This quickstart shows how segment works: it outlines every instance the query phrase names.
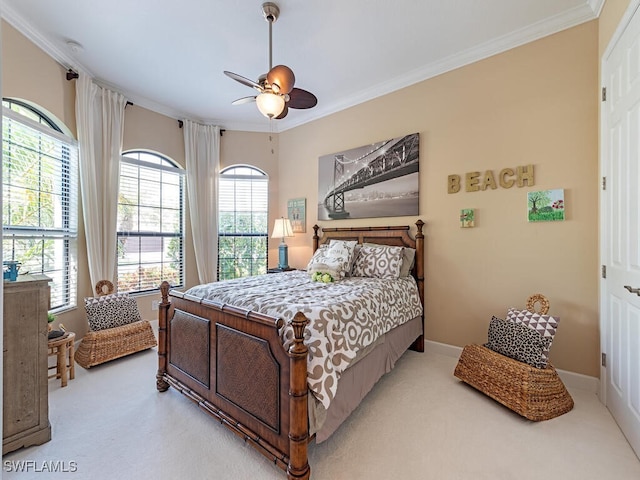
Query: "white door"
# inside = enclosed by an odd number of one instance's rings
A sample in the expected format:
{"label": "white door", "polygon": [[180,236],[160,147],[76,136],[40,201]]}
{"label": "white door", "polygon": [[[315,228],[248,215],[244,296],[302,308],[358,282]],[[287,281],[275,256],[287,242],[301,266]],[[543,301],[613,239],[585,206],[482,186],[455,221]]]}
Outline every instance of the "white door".
{"label": "white door", "polygon": [[633,1],[603,59],[602,82],[606,92],[606,100],[602,101],[601,120],[601,173],[605,178],[601,196],[601,251],[602,263],[606,268],[606,278],[601,278],[601,348],[606,357],[606,364],[601,371],[603,399],[637,455],[640,457],[640,194],[640,75],[640,14],[637,1]]}

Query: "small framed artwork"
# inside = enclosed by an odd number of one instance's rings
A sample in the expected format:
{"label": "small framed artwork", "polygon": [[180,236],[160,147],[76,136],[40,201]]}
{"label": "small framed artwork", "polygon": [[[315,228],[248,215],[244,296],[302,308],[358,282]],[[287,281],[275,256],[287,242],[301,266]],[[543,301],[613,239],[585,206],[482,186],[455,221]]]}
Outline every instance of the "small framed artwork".
{"label": "small framed artwork", "polygon": [[528,222],[534,222],[557,221],[563,221],[565,218],[564,189],[547,190],[531,192],[527,192],[528,202]]}
{"label": "small framed artwork", "polygon": [[462,209],[460,212],[460,224],[461,228],[471,228],[475,226],[475,216],[474,209]]}
{"label": "small framed artwork", "polygon": [[306,233],[306,198],[288,199],[287,207],[287,211],[288,217],[291,223],[292,227],[294,233]]}

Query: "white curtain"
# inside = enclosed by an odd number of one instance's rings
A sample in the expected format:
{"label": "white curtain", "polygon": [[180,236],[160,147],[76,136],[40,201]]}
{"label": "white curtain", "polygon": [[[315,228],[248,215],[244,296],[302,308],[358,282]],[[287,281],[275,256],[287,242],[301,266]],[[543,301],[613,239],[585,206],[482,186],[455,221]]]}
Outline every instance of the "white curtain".
{"label": "white curtain", "polygon": [[185,147],[187,189],[197,269],[200,283],[209,283],[217,280],[217,271],[218,233],[217,220],[217,186],[219,169],[220,147],[220,128],[216,126],[198,124],[188,120],[183,123]]}
{"label": "white curtain", "polygon": [[123,95],[96,85],[88,75],[80,71],[76,84],[76,116],[79,146],[80,181],[90,278],[93,288],[99,280],[109,280],[116,284],[115,277],[117,246],[116,229],[120,160],[124,128],[124,112],[127,100]]}

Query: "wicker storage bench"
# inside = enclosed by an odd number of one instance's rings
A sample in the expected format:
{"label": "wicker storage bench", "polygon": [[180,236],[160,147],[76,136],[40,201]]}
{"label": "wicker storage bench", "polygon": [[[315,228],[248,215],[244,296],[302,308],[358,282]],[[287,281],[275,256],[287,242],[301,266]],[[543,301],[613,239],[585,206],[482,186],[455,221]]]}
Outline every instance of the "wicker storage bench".
{"label": "wicker storage bench", "polygon": [[553,366],[549,363],[545,369],[537,368],[502,355],[481,345],[467,345],[463,350],[454,373],[456,377],[480,391],[529,420],[538,421],[550,419],[568,412],[573,408],[574,402]]}
{"label": "wicker storage bench", "polygon": [[157,342],[151,326],[148,320],[143,320],[132,323],[99,331],[87,331],[75,353],[74,359],[78,364],[87,369],[93,366],[153,347],[157,346]]}

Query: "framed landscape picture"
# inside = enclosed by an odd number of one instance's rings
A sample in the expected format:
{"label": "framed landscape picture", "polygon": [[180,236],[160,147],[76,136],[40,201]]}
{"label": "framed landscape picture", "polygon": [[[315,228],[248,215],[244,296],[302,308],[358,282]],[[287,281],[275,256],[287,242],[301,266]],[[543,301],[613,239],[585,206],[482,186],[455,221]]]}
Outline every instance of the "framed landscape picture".
{"label": "framed landscape picture", "polygon": [[563,221],[565,218],[564,189],[554,189],[552,190],[547,190],[531,192],[527,193],[528,201],[528,222],[534,222],[557,221]]}

